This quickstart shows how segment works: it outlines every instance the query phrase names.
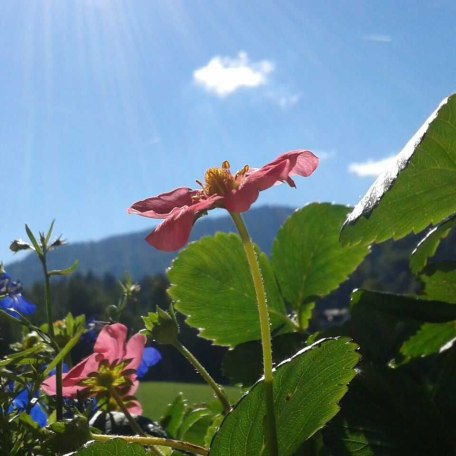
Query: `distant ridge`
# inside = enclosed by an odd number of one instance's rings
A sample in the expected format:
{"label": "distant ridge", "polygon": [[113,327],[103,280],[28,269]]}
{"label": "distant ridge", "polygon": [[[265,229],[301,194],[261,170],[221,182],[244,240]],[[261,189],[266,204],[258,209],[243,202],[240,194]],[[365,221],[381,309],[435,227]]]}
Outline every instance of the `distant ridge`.
{"label": "distant ridge", "polygon": [[[120,279],[128,271],[136,281],[147,275],[154,275],[163,273],[177,254],[161,252],[149,246],[144,239],[151,230],[109,237],[96,242],[80,242],[63,246],[50,254],[49,259],[49,269],[69,267],[77,258],[80,262],[77,272],[84,274],[90,272],[101,277],[108,273]],[[245,215],[245,220],[254,241],[266,253],[270,253],[272,242],[278,230],[288,216],[293,212],[292,208],[281,206],[264,206],[250,210]],[[35,255],[29,254],[23,260],[6,265],[6,269],[11,276],[21,281],[24,286],[29,286],[38,281],[42,281],[42,271],[38,260]],[[197,221],[192,232],[191,241],[197,240],[203,236],[212,235],[217,231],[228,232],[235,231],[231,218],[227,215],[218,217],[204,217]]]}

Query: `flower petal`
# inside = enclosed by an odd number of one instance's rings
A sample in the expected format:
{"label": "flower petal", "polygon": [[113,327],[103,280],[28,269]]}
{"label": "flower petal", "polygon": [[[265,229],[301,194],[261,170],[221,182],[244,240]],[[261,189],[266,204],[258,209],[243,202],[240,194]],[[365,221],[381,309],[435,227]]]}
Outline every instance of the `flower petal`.
{"label": "flower petal", "polygon": [[131,360],[127,367],[130,369],[137,369],[141,362],[143,355],[145,343],[147,342],[147,338],[142,334],[137,333],[130,338],[126,346],[126,350],[124,358],[127,359],[131,359]]}
{"label": "flower petal", "polygon": [[[295,164],[291,170],[289,175],[298,175],[303,177],[307,177],[311,175],[315,171],[319,164],[319,158],[309,151],[295,151],[297,154],[297,158]],[[293,152],[287,153],[292,154]]]}
{"label": "flower petal", "polygon": [[146,217],[163,219],[168,217],[174,209],[192,205],[193,198],[198,192],[189,188],[178,188],[167,193],[162,194],[158,196],[149,198],[135,203],[128,209],[128,213],[140,215]]}
{"label": "flower petal", "polygon": [[225,195],[224,202],[224,207],[231,212],[239,213],[247,211],[259,196],[259,192],[267,189],[277,183],[283,182],[287,182],[290,186],[295,187],[294,181],[289,177],[293,175],[308,176],[315,170],[318,165],[318,159],[311,151],[297,150],[282,154],[273,161],[258,169],[254,169],[248,173],[238,189],[233,191],[229,194]]}
{"label": "flower petal", "polygon": [[94,352],[102,354],[104,358],[108,360],[111,363],[116,360],[120,360],[125,358],[125,348],[127,336],[127,328],[124,324],[116,323],[114,324],[105,326],[101,331],[94,346]]}
{"label": "flower petal", "polygon": [[142,358],[140,363],[137,369],[137,377],[141,379],[146,375],[150,367],[154,366],[161,360],[161,356],[160,352],[156,349],[152,347],[145,347]]}
{"label": "flower petal", "polygon": [[311,151],[297,150],[282,154],[273,161],[250,174],[246,178],[246,184],[255,185],[261,191],[270,187],[278,181],[286,182],[291,186],[296,186],[289,176],[297,175],[305,177],[309,176],[314,172],[318,165],[319,160]]}
{"label": "flower petal", "polygon": [[143,411],[142,407],[139,401],[135,400],[130,400],[129,402],[128,400],[127,407],[128,411],[133,415],[142,415]]}
{"label": "flower petal", "polygon": [[152,246],[160,250],[170,252],[178,250],[184,246],[188,241],[196,214],[191,208],[187,207],[185,208],[177,208],[173,210],[171,214],[166,220],[156,227],[156,229],[146,237],[146,241]]}
{"label": "flower petal", "polygon": [[39,403],[36,403],[32,408],[30,412],[30,416],[34,422],[35,421],[42,429],[45,425],[46,427],[47,420],[47,416],[45,412]]}
{"label": "flower petal", "polygon": [[0,309],[2,309],[12,316],[18,319],[17,311],[23,315],[29,315],[33,314],[36,310],[36,305],[29,303],[20,293],[13,296],[7,296],[1,299],[0,300]]}
{"label": "flower petal", "polygon": [[[103,358],[100,354],[92,354],[73,367],[69,372],[62,377],[62,392],[64,397],[76,398],[79,391],[80,392],[86,388],[80,385],[81,381],[87,378],[89,374],[97,371],[99,364]],[[46,394],[51,396],[56,395],[56,376],[54,375],[46,380],[41,386],[41,388]]]}
{"label": "flower petal", "polygon": [[236,190],[232,191],[230,194],[226,194],[224,198],[224,207],[229,211],[235,213],[239,213],[247,211],[250,207],[257,199],[260,191],[254,183],[252,184],[247,183]]}

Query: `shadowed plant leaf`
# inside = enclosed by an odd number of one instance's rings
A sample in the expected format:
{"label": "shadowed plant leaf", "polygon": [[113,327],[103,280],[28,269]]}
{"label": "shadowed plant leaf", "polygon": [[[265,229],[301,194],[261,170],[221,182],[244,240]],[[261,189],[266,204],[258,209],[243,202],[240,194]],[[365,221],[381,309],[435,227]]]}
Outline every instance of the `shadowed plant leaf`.
{"label": "shadowed plant leaf", "polygon": [[456,262],[442,262],[425,268],[424,273],[420,277],[424,284],[424,294],[430,299],[434,299],[448,302],[456,304]]}
{"label": "shadowed plant leaf", "polygon": [[[394,311],[397,300],[401,296],[358,290],[351,295],[350,314],[350,320],[337,330],[353,338],[360,346],[360,350],[363,358],[372,362],[383,364],[388,362],[395,357],[402,343],[418,330],[420,324],[413,320],[404,324],[402,315],[398,315],[393,312],[385,311],[385,306]],[[411,302],[407,302],[407,306],[411,305]]]}
{"label": "shadowed plant leaf", "polygon": [[341,233],[341,240],[347,244],[381,242],[391,238],[399,239],[412,232],[417,233],[431,225],[436,225],[446,218],[456,213],[456,95],[452,95],[443,101],[437,109],[411,139],[397,157],[396,163],[378,178],[347,219]]}
{"label": "shadowed plant leaf", "polygon": [[[226,353],[223,362],[223,374],[230,379],[233,384],[241,383],[244,386],[249,386],[255,383],[263,375],[262,366],[262,350],[260,341],[251,341],[239,345]],[[298,333],[288,333],[272,338],[272,346],[273,360],[275,364],[289,358],[305,346],[307,337],[306,335]],[[250,362],[244,362],[247,358]]]}
{"label": "shadowed plant leaf", "polygon": [[128,443],[121,439],[113,439],[107,442],[97,442],[89,444],[87,447],[76,452],[74,456],[99,456],[103,455],[122,456],[145,456],[148,454],[143,446],[138,444]]}
{"label": "shadowed plant leaf", "polygon": [[322,297],[327,295],[345,281],[358,266],[369,252],[367,246],[342,246],[339,241],[339,235],[340,229],[350,209],[345,206],[326,203],[313,203],[299,210],[289,217],[280,230],[273,245],[271,263],[283,294],[285,298],[295,309],[299,309],[305,302],[312,301],[316,297]]}
{"label": "shadowed plant leaf", "polygon": [[456,306],[447,302],[437,301],[433,301],[417,297],[364,290],[356,290],[352,296],[352,306],[359,305],[374,310],[405,320],[414,320],[424,322],[431,322],[438,323],[451,321],[456,319]]}
{"label": "shadowed plant leaf", "polygon": [[348,393],[341,402],[342,411],[328,425],[323,431],[325,443],[332,456],[406,456],[448,455],[452,454],[453,427],[451,423],[447,423],[436,406],[426,386],[404,372],[403,368],[391,369],[380,367],[366,366],[352,382]]}
{"label": "shadowed plant leaf", "polygon": [[456,341],[456,321],[444,323],[427,323],[423,325],[415,335],[414,335],[403,344],[400,350],[403,355],[409,358],[413,358],[431,355],[434,353],[439,353],[448,349],[451,348]]}
{"label": "shadowed plant leaf", "polygon": [[[274,399],[277,421],[277,432],[280,456],[291,455],[309,438],[325,425],[339,410],[338,403],[347,391],[347,385],[355,375],[354,368],[359,359],[356,345],[345,338],[338,339],[324,339],[302,350],[290,359],[280,364],[274,374]],[[263,424],[265,415],[264,382],[260,381],[238,402],[233,411],[226,416],[212,442],[210,456],[267,455],[263,450],[264,432]]]}
{"label": "shadowed plant leaf", "polygon": [[446,238],[456,224],[456,216],[452,216],[436,227],[432,228],[419,243],[412,253],[410,260],[410,267],[413,273],[417,274],[422,271],[427,264],[429,258],[431,258],[435,253],[441,241]]}
{"label": "shadowed plant leaf", "polygon": [[[219,345],[234,346],[247,341],[260,339],[259,321],[255,293],[250,272],[241,241],[237,235],[219,233],[212,237],[206,237],[187,246],[173,262],[168,274],[171,285],[169,293],[176,303],[175,308],[186,316],[186,322],[199,330],[200,336],[213,341]],[[283,302],[266,255],[257,251],[266,290],[271,318],[271,329],[278,328],[287,318]]]}

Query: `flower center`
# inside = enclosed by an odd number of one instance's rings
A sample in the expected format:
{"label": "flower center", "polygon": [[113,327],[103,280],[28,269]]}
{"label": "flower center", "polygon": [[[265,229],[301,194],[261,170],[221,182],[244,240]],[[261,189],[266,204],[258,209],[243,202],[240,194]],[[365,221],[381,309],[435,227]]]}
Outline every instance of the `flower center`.
{"label": "flower center", "polygon": [[108,392],[112,388],[121,389],[125,388],[128,389],[132,384],[130,377],[135,371],[127,370],[125,368],[128,362],[124,362],[111,364],[102,362],[99,367],[98,371],[91,374],[80,383],[89,389],[87,392],[91,395],[99,395]]}
{"label": "flower center", "polygon": [[198,180],[197,182],[203,189],[205,196],[218,195],[222,196],[225,195],[233,190],[237,190],[241,184],[243,179],[249,168],[247,165],[239,171],[233,176],[230,170],[230,165],[228,161],[223,161],[221,168],[210,168],[206,171],[204,179],[206,185],[202,185]]}

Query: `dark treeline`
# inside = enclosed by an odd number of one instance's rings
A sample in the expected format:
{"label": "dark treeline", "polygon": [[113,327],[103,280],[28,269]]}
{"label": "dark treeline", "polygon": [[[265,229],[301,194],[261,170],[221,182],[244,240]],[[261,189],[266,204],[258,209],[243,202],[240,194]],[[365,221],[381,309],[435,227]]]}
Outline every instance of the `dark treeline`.
{"label": "dark treeline", "polygon": [[[408,258],[417,241],[416,236],[410,236],[400,241],[390,241],[374,247],[369,255],[357,270],[340,288],[323,300],[317,300],[312,322],[312,330],[321,329],[329,325],[343,321],[346,315],[344,311],[348,306],[351,291],[356,288],[413,294],[422,287],[409,271]],[[84,314],[89,319],[108,321],[110,306],[117,305],[122,294],[122,290],[118,280],[110,274],[99,277],[93,273],[81,274],[77,273],[68,278],[56,280],[52,283],[52,298],[56,312],[55,318],[62,318],[70,311],[74,316]],[[166,309],[170,305],[167,293],[168,281],[165,275],[145,276],[139,281],[140,289],[134,301],[130,302],[121,316],[120,321],[128,326],[132,333],[143,327],[141,316],[156,310],[157,306]],[[224,381],[221,366],[226,349],[215,347],[209,342],[197,336],[197,331],[185,325],[181,325],[181,340],[197,357],[219,383]],[[161,362],[150,371],[148,379],[167,381],[196,382],[201,379],[172,346],[158,346],[163,358]],[[35,322],[46,322],[43,284],[39,282],[24,291],[26,298],[37,305],[38,310],[31,320]],[[20,327],[14,327],[4,320],[0,320],[0,350],[4,355],[8,348],[8,344],[20,337]],[[449,249],[456,244],[452,238],[441,244],[437,256],[440,260],[450,253]],[[81,356],[86,356],[91,348],[81,344],[77,353]],[[334,308],[341,312],[331,313]]]}

